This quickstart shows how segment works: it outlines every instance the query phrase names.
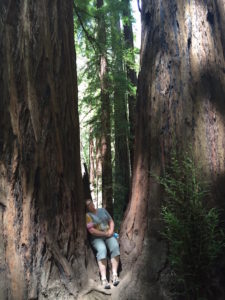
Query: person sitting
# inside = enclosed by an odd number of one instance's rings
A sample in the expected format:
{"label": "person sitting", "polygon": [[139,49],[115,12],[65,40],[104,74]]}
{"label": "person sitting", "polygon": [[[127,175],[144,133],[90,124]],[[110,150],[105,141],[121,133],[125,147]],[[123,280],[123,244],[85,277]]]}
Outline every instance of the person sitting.
{"label": "person sitting", "polygon": [[110,253],[111,262],[112,266],[112,282],[115,287],[119,284],[118,272],[117,274],[118,269],[120,254],[119,245],[117,239],[113,236],[114,232],[114,222],[112,218],[105,208],[100,208],[96,209],[94,204],[91,199],[86,199],[86,223],[87,229],[90,234],[90,242],[92,246],[96,251],[96,256],[101,276],[101,280],[102,284],[105,289],[111,289],[110,285],[106,278],[107,258],[107,248]]}

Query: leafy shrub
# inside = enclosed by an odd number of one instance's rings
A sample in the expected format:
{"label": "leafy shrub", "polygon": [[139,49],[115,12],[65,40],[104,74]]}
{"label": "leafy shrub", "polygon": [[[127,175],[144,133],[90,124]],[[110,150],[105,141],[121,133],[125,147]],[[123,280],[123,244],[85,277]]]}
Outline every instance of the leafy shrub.
{"label": "leafy shrub", "polygon": [[176,281],[178,286],[182,287],[182,293],[185,299],[204,299],[207,292],[207,285],[209,288],[209,279],[216,260],[224,248],[225,242],[225,237],[224,232],[219,225],[219,210],[216,208],[209,208],[207,204],[209,196],[209,184],[203,182],[200,175],[200,169],[196,167],[193,158],[187,153],[180,159],[178,159],[176,153],[172,153],[171,164],[168,168],[164,176],[160,177],[154,176],[161,185],[163,186],[167,196],[162,207],[162,216],[165,226],[162,234],[169,244],[169,262],[175,274]]}

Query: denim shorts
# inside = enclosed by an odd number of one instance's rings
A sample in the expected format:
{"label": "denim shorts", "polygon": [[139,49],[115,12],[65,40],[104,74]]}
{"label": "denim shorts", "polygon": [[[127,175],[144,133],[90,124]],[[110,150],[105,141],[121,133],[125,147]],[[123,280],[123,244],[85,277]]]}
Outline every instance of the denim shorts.
{"label": "denim shorts", "polygon": [[112,258],[120,255],[119,245],[117,239],[113,236],[109,238],[91,237],[91,244],[93,247],[97,252],[96,256],[98,261],[107,258],[107,249],[108,249],[110,253],[110,257]]}

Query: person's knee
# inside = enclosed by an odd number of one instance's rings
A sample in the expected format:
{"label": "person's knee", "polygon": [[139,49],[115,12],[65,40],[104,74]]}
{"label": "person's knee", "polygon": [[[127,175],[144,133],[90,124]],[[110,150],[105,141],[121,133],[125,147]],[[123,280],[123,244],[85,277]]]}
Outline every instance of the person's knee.
{"label": "person's knee", "polygon": [[107,250],[105,246],[104,245],[100,245],[99,247],[98,245],[97,252],[97,259],[98,261],[103,259],[107,258]]}
{"label": "person's knee", "polygon": [[110,248],[111,259],[112,258],[120,255],[119,245],[118,244],[116,244],[114,245]]}

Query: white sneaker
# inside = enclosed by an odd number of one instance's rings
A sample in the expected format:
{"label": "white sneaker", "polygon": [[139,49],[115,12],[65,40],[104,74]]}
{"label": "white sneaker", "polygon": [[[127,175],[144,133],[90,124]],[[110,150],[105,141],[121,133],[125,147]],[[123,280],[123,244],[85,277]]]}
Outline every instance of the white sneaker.
{"label": "white sneaker", "polygon": [[102,285],[104,288],[105,289],[110,289],[111,288],[109,282],[108,283],[107,279],[103,279],[102,281]]}
{"label": "white sneaker", "polygon": [[114,286],[117,286],[118,285],[120,281],[117,275],[113,275],[112,280]]}

